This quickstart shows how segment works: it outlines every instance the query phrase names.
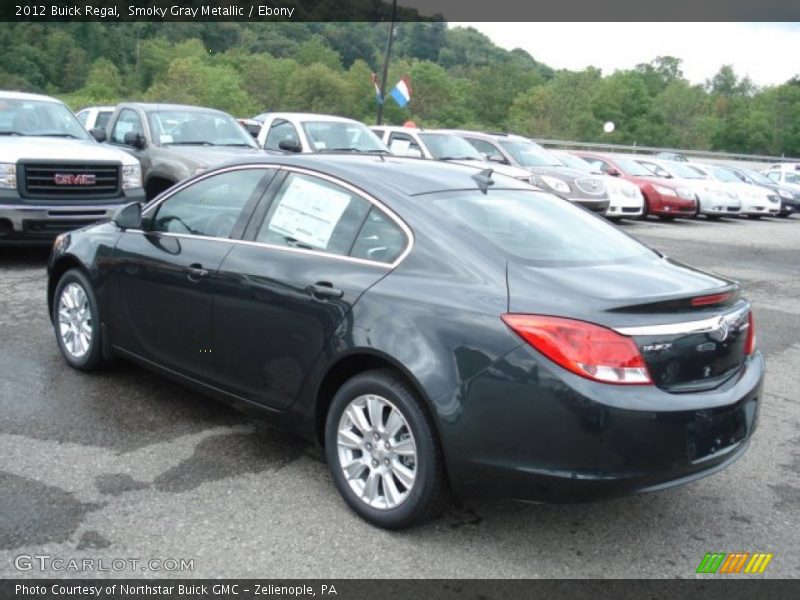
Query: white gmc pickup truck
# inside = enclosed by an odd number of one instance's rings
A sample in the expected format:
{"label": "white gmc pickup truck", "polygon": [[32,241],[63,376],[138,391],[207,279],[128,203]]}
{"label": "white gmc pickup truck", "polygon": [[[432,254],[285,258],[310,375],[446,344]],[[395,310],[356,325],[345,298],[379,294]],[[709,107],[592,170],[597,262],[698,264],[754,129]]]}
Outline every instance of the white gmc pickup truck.
{"label": "white gmc pickup truck", "polygon": [[46,96],[0,91],[0,245],[50,243],[57,234],[110,217],[119,206],[134,201],[144,202],[140,164],[136,158],[121,150],[96,142],[62,102]]}

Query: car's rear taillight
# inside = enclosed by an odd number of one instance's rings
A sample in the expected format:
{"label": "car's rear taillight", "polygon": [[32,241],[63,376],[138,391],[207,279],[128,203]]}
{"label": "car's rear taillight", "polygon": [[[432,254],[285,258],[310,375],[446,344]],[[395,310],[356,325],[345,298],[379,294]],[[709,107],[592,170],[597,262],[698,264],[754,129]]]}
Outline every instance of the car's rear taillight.
{"label": "car's rear taillight", "polygon": [[519,314],[505,314],[501,318],[515,333],[556,364],[582,377],[605,383],[642,385],[653,383],[643,358],[633,339],[605,327],[586,322],[557,317]]}
{"label": "car's rear taillight", "polygon": [[731,291],[726,293],[722,293],[692,298],[691,305],[695,307],[712,305],[725,303],[732,298],[733,294]]}
{"label": "car's rear taillight", "polygon": [[756,337],[753,314],[751,310],[748,314],[748,327],[746,340],[744,350],[745,353],[748,357],[754,353],[756,346]]}

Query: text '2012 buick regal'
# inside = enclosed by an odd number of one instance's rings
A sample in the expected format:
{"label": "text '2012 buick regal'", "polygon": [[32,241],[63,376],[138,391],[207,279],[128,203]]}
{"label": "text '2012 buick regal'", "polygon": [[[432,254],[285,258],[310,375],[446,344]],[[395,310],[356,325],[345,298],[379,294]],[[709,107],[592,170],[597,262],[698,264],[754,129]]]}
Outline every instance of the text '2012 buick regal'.
{"label": "text '2012 buick regal'", "polygon": [[462,497],[486,492],[524,500],[569,501],[653,490],[683,483],[726,467],[743,454],[756,425],[764,371],[750,308],[737,283],[678,264],[643,245],[579,206],[510,178],[455,165],[393,157],[326,155],[257,158],[209,171],[178,185],[141,210],[137,203],[120,210],[114,220],[59,236],[49,262],[49,303],[59,347],[68,364],[87,371],[122,356],[241,407],[249,408],[324,446],[334,483],[350,507],[369,522],[385,528],[403,528],[437,514],[452,492]]}

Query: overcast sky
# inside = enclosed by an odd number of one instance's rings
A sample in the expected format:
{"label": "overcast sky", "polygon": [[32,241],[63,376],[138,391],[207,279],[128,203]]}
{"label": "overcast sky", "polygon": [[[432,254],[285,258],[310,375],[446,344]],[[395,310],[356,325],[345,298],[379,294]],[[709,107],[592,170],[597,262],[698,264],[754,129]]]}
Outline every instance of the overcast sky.
{"label": "overcast sky", "polygon": [[738,76],[748,75],[752,81],[761,86],[779,84],[800,73],[800,23],[601,23],[450,23],[450,26],[472,26],[488,36],[496,45],[510,50],[519,47],[527,51],[537,60],[557,69],[581,70],[589,66],[600,67],[605,75],[619,69],[627,69],[662,55],[674,56],[682,59],[684,76],[694,83],[702,83],[716,73],[723,64],[732,64]]}

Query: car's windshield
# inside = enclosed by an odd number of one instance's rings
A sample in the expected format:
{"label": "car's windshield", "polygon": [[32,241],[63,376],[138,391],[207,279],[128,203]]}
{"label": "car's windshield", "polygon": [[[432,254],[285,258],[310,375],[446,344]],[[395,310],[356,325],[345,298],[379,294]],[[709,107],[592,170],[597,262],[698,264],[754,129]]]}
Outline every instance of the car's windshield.
{"label": "car's windshield", "polygon": [[587,264],[630,259],[650,252],[646,247],[599,218],[565,200],[540,192],[520,190],[491,190],[484,194],[477,190],[436,193],[432,195],[426,204],[439,213],[443,222],[451,222],[465,228],[511,256],[543,266]]}
{"label": "car's windshield", "polygon": [[723,168],[717,167],[708,167],[708,169],[716,179],[723,182],[734,183],[741,183],[741,181],[736,175],[729,171]]}
{"label": "car's windshield", "polygon": [[148,115],[153,137],[162,145],[201,145],[224,146],[243,146],[257,148],[256,143],[231,116],[220,112],[188,110],[153,110]]}
{"label": "car's windshield", "polygon": [[785,173],[785,180],[787,183],[794,184],[800,184],[800,175],[793,173],[789,172]]}
{"label": "car's windshield", "polygon": [[745,176],[755,184],[773,186],[775,182],[758,172],[747,169],[739,169]]}
{"label": "car's windshield", "polygon": [[622,173],[632,176],[642,176],[647,177],[653,175],[653,172],[638,162],[634,160],[622,157],[614,157],[614,163]]}
{"label": "car's windshield", "polygon": [[708,177],[700,171],[690,166],[674,162],[667,164],[662,167],[669,172],[674,177],[689,179],[707,179]]}
{"label": "car's windshield", "polygon": [[73,113],[64,105],[58,102],[27,99],[20,99],[0,98],[0,135],[39,136],[66,137],[87,140],[92,139]]}
{"label": "car's windshield", "polygon": [[389,153],[388,148],[378,137],[363,124],[356,122],[322,120],[302,121],[302,126],[313,149],[317,152],[356,152]]}
{"label": "car's windshield", "polygon": [[455,135],[435,133],[423,133],[418,135],[425,144],[430,152],[433,158],[440,160],[471,160],[484,161],[484,157],[468,142],[464,139]]}
{"label": "car's windshield", "polygon": [[566,153],[559,153],[554,155],[566,166],[589,173],[598,174],[602,172],[580,157]]}
{"label": "car's windshield", "polygon": [[532,167],[555,166],[560,167],[564,166],[558,160],[541,147],[532,142],[520,141],[499,141],[500,145],[509,153],[518,164],[527,167]]}

